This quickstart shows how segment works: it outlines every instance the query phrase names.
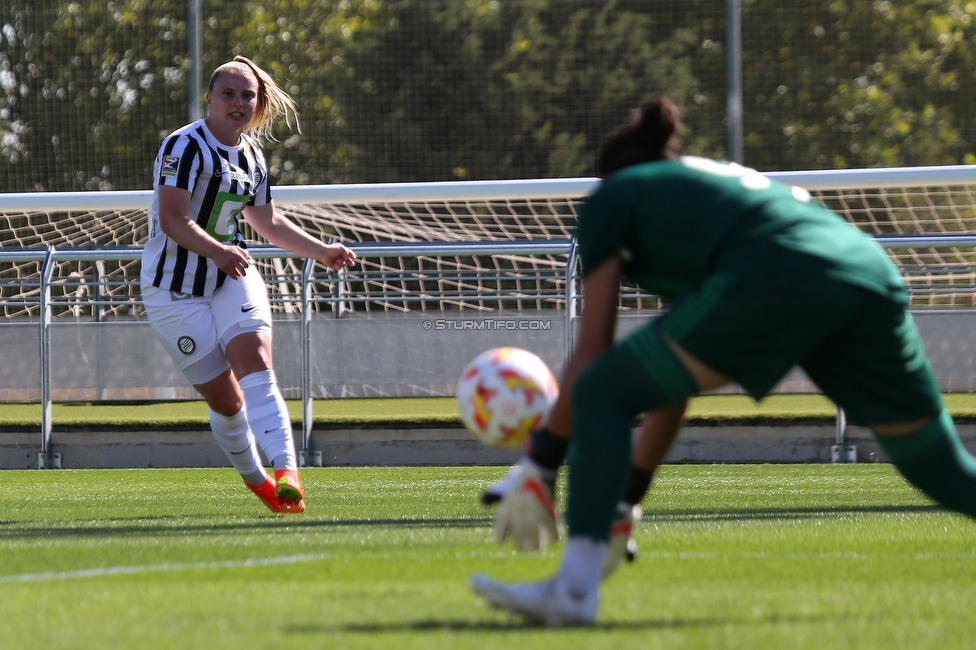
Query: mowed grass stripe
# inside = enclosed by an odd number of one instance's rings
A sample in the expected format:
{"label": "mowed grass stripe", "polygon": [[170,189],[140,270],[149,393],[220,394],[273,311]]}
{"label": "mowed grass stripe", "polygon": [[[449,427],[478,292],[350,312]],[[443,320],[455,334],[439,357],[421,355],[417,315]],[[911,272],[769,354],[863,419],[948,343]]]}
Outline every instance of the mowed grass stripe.
{"label": "mowed grass stripe", "polygon": [[[477,502],[479,493],[505,468],[318,468],[304,470],[309,506],[307,514],[288,518],[266,512],[230,469],[5,471],[0,500],[0,620],[4,620],[3,647],[86,648],[234,648],[258,646],[369,648],[654,648],[763,647],[820,648],[967,647],[975,633],[970,612],[976,593],[975,523],[938,508],[905,484],[889,464],[867,465],[715,465],[662,467],[645,504],[646,515],[636,530],[641,556],[606,583],[597,629],[542,631],[485,606],[467,588],[469,574],[480,571],[513,581],[547,577],[559,565],[559,547],[542,554],[520,555],[491,541],[491,513]],[[17,582],[14,577],[61,574],[76,577]]]}

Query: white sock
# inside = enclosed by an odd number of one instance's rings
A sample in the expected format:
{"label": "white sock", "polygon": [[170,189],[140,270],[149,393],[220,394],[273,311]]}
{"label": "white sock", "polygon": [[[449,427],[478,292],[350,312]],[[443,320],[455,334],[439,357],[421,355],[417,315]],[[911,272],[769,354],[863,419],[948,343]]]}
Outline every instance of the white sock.
{"label": "white sock", "polygon": [[249,485],[261,485],[266,479],[266,474],[259,457],[254,439],[250,432],[247,419],[243,409],[234,415],[229,417],[220,415],[211,409],[209,412],[211,428],[216,441],[235,468]]}
{"label": "white sock", "polygon": [[267,370],[249,374],[239,380],[244,396],[247,419],[255,439],[274,470],[289,469],[297,469],[297,465],[290,420],[285,402],[280,393],[273,370]]}
{"label": "white sock", "polygon": [[588,537],[577,536],[569,538],[566,545],[559,570],[556,578],[565,583],[571,593],[578,595],[584,595],[599,588],[604,561],[608,546],[607,541],[598,541]]}

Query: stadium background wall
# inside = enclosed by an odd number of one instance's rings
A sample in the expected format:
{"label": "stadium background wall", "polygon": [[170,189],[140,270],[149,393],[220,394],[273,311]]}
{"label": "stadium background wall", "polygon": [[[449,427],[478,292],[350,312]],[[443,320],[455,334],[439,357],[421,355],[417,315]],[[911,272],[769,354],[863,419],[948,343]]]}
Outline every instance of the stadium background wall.
{"label": "stadium background wall", "polygon": [[[400,396],[451,396],[463,367],[480,352],[496,346],[513,345],[535,352],[558,374],[565,358],[566,319],[555,311],[523,312],[488,316],[396,314],[313,319],[311,326],[311,386],[313,398]],[[56,322],[51,329],[52,399],[56,401],[199,399],[143,322],[72,323]],[[976,349],[976,331],[973,311],[922,311],[914,314],[941,387],[945,391],[976,391],[976,373],[972,351]],[[39,397],[38,327],[28,323],[3,323],[0,328],[0,401],[37,401]],[[275,323],[275,367],[285,398],[301,398],[301,328],[297,318],[278,318]],[[778,385],[776,392],[816,392],[816,388],[797,370]],[[620,329],[621,336],[654,314],[623,316]]]}

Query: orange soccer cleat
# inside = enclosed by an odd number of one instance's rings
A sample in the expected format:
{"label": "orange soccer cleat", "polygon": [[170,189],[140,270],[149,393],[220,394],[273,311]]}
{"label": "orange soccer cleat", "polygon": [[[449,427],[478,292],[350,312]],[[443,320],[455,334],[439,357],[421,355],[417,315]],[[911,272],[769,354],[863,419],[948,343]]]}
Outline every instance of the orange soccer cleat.
{"label": "orange soccer cleat", "polygon": [[252,492],[273,512],[278,513],[282,512],[276,493],[276,485],[274,480],[270,476],[266,476],[266,480],[263,484],[256,486],[245,483]]}
{"label": "orange soccer cleat", "polygon": [[301,485],[298,470],[294,469],[275,470],[275,482],[276,486],[275,493],[279,508],[279,512],[294,513],[299,513],[304,512],[305,508],[304,495]]}

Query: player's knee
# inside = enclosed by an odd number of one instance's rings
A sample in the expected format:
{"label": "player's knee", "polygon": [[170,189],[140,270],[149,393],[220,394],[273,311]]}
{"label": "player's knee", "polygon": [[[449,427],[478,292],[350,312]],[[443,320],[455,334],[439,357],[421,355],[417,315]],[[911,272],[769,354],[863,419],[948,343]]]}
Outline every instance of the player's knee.
{"label": "player's knee", "polygon": [[920,429],[912,433],[898,436],[878,436],[878,443],[906,479],[930,497],[944,506],[976,518],[976,460],[963,446],[955,430],[951,417],[944,411]]}
{"label": "player's knee", "polygon": [[929,450],[942,448],[953,449],[958,446],[962,450],[953,421],[946,409],[937,415],[903,423],[884,425],[872,425],[879,445],[893,463],[900,466],[918,464],[920,459],[925,457]]}
{"label": "player's knee", "polygon": [[244,404],[243,396],[236,386],[229,369],[211,379],[194,385],[194,387],[207,403],[211,410],[224,417],[231,417],[240,412]]}
{"label": "player's knee", "polygon": [[245,331],[223,342],[225,354],[236,375],[242,377],[258,372],[265,371],[273,368],[272,338],[267,332]]}
{"label": "player's knee", "polygon": [[697,392],[697,387],[692,377],[661,341],[660,347],[662,363],[651,366],[646,365],[636,358],[629,347],[621,345],[613,346],[597,358],[578,378],[573,393],[574,404],[585,403],[597,408],[613,408],[632,416],[669,404],[681,402]]}

